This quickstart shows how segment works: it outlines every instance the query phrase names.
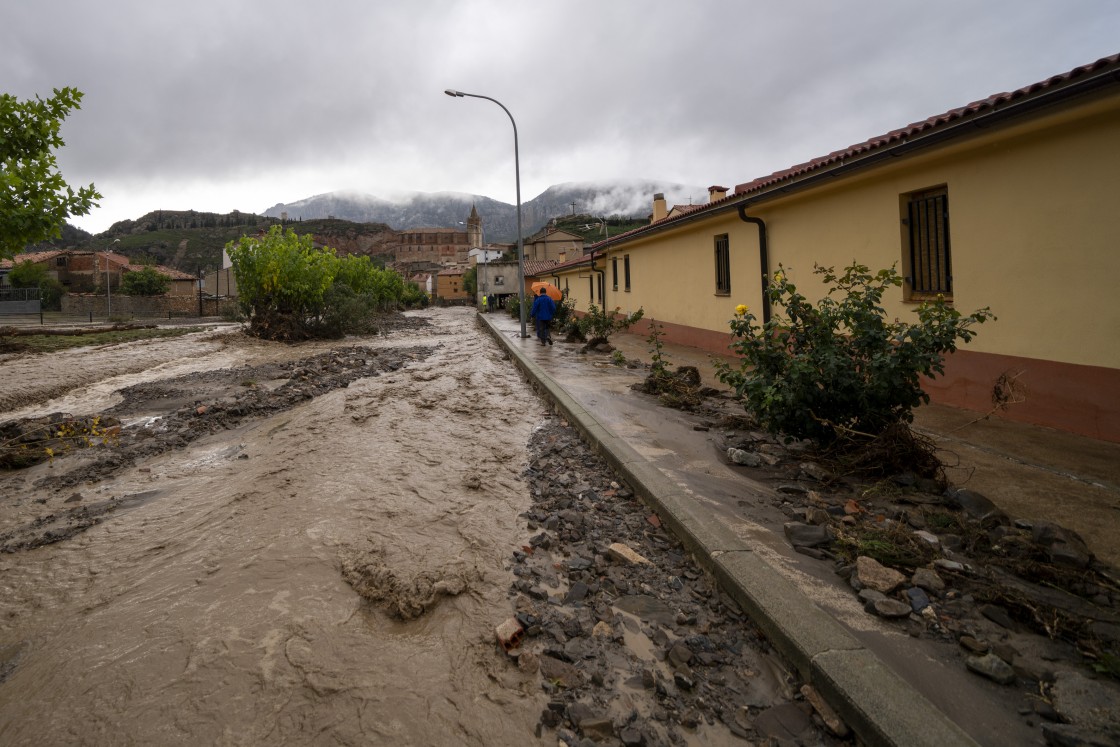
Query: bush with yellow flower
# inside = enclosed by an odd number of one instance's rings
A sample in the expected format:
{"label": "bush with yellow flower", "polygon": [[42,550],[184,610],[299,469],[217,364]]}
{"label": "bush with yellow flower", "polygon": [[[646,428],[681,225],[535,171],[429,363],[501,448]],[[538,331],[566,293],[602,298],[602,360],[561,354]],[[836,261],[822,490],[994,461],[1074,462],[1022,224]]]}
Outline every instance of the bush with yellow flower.
{"label": "bush with yellow flower", "polygon": [[901,423],[912,423],[913,409],[930,400],[921,387],[921,378],[944,373],[944,357],[977,334],[971,326],[995,318],[987,307],[964,316],[942,297],[918,305],[916,322],[890,321],[881,305],[884,292],[903,283],[895,267],[873,273],[865,266],[854,262],[838,275],[832,267],[813,266],[827,287],[825,296],[814,305],[791,281],[782,265],[764,291],[772,307],[782,310],[762,325],[745,305],[739,304],[731,321],[732,348],[740,359],[738,365],[717,364],[719,380],[732,386],[746,408],[765,429],[788,438],[805,438],[829,445],[841,438],[870,439]]}

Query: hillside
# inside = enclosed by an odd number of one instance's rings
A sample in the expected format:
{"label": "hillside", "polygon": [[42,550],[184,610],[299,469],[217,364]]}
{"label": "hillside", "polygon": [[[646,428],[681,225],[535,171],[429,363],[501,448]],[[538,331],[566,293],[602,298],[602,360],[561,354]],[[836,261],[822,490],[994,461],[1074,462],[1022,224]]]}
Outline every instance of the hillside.
{"label": "hillside", "polygon": [[[287,213],[286,225],[301,234],[311,233],[319,244],[333,247],[342,253],[378,256],[394,244],[398,230],[425,227],[463,228],[473,204],[483,219],[483,240],[488,243],[516,242],[516,207],[484,196],[450,192],[409,194],[395,201],[357,193],[334,192],[268,208],[263,215],[235,211],[227,214],[193,211],[153,211],[133,220],[120,221],[96,237],[67,224],[60,239],[28,248],[43,249],[63,247],[115,251],[137,261],[149,261],[190,273],[218,268],[224,245],[245,235],[254,234],[280,222],[282,214]],[[523,233],[526,238],[550,223],[579,235],[591,243],[647,223],[654,192],[665,192],[669,205],[707,200],[706,189],[641,180],[556,184],[522,205]]]}
{"label": "hillside", "polygon": [[[237,212],[223,214],[192,211],[154,211],[137,219],[117,222],[104,233],[93,236],[68,225],[63,228],[63,238],[34,247],[40,249],[64,247],[102,251],[109,249],[138,262],[148,261],[190,273],[217,268],[220,264],[222,251],[226,244],[245,235],[254,234],[280,222],[274,218]],[[318,243],[337,249],[342,254],[360,254],[374,256],[384,253],[395,241],[396,232],[384,224],[356,223],[350,221],[322,219],[318,220],[290,221],[287,226],[299,234],[312,234]]]}

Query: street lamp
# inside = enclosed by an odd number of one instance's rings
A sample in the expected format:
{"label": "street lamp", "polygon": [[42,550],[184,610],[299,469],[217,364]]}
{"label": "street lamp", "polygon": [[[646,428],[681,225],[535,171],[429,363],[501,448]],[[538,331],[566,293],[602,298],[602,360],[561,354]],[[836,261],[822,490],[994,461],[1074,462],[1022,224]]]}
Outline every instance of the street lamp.
{"label": "street lamp", "polygon": [[515,161],[516,203],[517,210],[518,276],[519,303],[520,321],[520,336],[524,338],[528,337],[526,329],[526,318],[527,314],[524,289],[525,284],[524,275],[524,253],[522,233],[522,222],[520,188],[518,141],[516,123],[512,115],[506,107],[496,99],[482,95],[467,93],[451,89],[446,89],[445,94],[452,97],[471,97],[489,100],[502,108],[510,119],[513,129],[514,139]]}
{"label": "street lamp", "polygon": [[105,254],[105,262],[107,302],[107,319],[111,319],[111,305],[110,282],[109,255],[112,246],[120,242],[120,239],[115,239],[109,246]]}

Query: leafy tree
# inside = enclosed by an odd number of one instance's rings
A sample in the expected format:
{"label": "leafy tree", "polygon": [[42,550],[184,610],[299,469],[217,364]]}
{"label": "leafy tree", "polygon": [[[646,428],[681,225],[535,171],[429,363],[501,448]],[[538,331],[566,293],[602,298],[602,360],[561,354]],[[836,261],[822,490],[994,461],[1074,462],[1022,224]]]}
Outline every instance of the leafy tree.
{"label": "leafy tree", "polygon": [[55,278],[51,276],[49,270],[42,264],[29,261],[24,261],[15,265],[8,275],[8,280],[14,288],[38,288],[40,292],[40,300],[42,308],[46,310],[59,310],[61,306],[61,298],[65,291],[61,283]]}
{"label": "leafy tree", "polygon": [[42,264],[30,261],[25,261],[15,264],[7,276],[11,285],[16,288],[34,288],[39,287],[42,281],[50,277],[48,269]]}
{"label": "leafy tree", "polygon": [[917,323],[889,321],[880,302],[887,288],[901,285],[902,280],[894,267],[872,274],[867,267],[854,262],[839,275],[830,267],[816,266],[814,271],[830,286],[828,294],[814,306],[790,281],[781,267],[766,290],[770,302],[784,310],[784,316],[776,315],[760,326],[746,305],[740,305],[730,323],[734,341],[731,346],[741,358],[739,367],[717,363],[719,380],[731,385],[748,411],[770,432],[832,445],[842,440],[854,445],[877,437],[902,424],[912,423],[912,410],[930,399],[921,387],[921,377],[944,373],[944,356],[955,350],[958,341],[967,343],[976,333],[971,327],[994,317],[986,307],[965,317],[941,297],[917,306]]}
{"label": "leafy tree", "polygon": [[250,323],[250,333],[270,339],[298,340],[319,337],[339,337],[345,334],[370,331],[375,326],[373,315],[401,307],[411,295],[402,277],[396,272],[377,267],[368,257],[350,255],[339,258],[331,248],[316,248],[310,235],[300,236],[275,224],[264,237],[245,237],[226,245],[238,285],[239,302]]}
{"label": "leafy tree", "polygon": [[477,291],[477,266],[473,266],[464,273],[462,282],[464,291],[470,296],[474,296]]}
{"label": "leafy tree", "polygon": [[26,245],[60,236],[61,227],[70,215],[87,215],[101,197],[92,184],[74,191],[66,182],[58,170],[53,150],[65,145],[60,133],[61,123],[72,109],[78,108],[83,94],[75,88],[54,89],[52,98],[21,101],[9,94],[0,94],[0,257],[9,257],[23,250]]}
{"label": "leafy tree", "polygon": [[121,284],[121,294],[133,296],[153,296],[165,294],[170,286],[170,277],[157,271],[154,267],[146,266],[140,270],[130,271],[123,276]]}

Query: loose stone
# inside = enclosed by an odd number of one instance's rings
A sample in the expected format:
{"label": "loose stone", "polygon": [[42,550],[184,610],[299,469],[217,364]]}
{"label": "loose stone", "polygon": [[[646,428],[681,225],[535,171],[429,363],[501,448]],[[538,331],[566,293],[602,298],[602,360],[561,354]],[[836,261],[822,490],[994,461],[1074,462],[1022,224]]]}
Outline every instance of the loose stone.
{"label": "loose stone", "polygon": [[889,595],[905,582],[905,577],[899,572],[884,566],[872,558],[865,556],[858,556],[856,564],[855,574],[861,587],[871,588]]}
{"label": "loose stone", "polygon": [[1015,683],[1016,678],[1013,668],[1005,661],[994,654],[989,654],[982,656],[970,656],[965,659],[968,670],[1004,685]]}

